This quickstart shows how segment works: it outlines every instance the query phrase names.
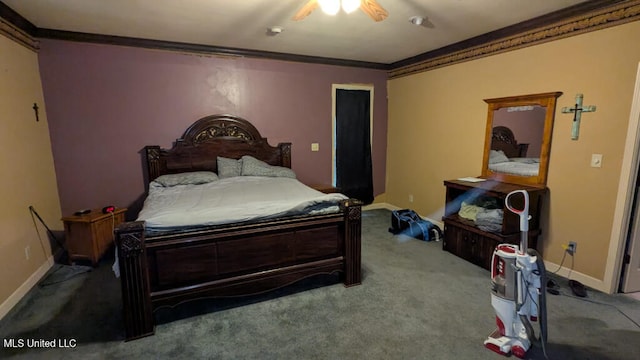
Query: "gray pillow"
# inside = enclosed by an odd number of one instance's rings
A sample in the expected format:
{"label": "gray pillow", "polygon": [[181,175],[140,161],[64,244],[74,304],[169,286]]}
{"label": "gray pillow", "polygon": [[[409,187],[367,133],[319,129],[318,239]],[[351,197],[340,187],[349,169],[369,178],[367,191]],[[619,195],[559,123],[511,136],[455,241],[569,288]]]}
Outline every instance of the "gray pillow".
{"label": "gray pillow", "polygon": [[490,150],[490,153],[489,164],[495,164],[505,162],[509,162],[509,159],[502,150],[497,150],[499,151],[494,150]]}
{"label": "gray pillow", "polygon": [[169,187],[179,185],[194,185],[207,183],[218,180],[218,176],[214,172],[206,171],[197,171],[195,172],[191,172],[172,174],[163,175],[158,177],[154,181],[165,187]]}
{"label": "gray pillow", "polygon": [[270,165],[262,161],[250,156],[246,155],[242,157],[242,169],[241,174],[244,176],[255,176],[278,177],[296,178],[295,173],[290,169],[286,167],[276,166]]}
{"label": "gray pillow", "polygon": [[228,158],[221,157],[217,157],[217,170],[219,178],[223,179],[224,178],[239,176],[241,175],[242,167],[242,159],[237,160]]}

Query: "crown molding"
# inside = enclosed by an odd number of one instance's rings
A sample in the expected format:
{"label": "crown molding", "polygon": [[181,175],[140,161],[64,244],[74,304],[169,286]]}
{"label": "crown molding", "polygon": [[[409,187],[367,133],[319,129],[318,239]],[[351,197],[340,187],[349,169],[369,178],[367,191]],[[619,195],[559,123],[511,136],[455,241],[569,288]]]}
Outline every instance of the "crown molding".
{"label": "crown molding", "polygon": [[3,3],[0,0],[0,34],[1,34],[30,49],[36,52],[39,48],[39,42],[33,37],[36,27]]}
{"label": "crown molding", "polygon": [[560,39],[567,37],[635,21],[640,19],[640,0],[592,0],[520,23],[396,62],[388,64],[300,55],[263,51],[154,40],[55,30],[37,27],[7,6],[0,0],[0,33],[35,51],[39,50],[39,38],[43,38],[127,46],[209,54],[223,56],[258,58],[383,70],[387,72],[389,79],[405,76],[484,57]]}
{"label": "crown molding", "polygon": [[106,35],[57,30],[42,28],[38,28],[36,37],[52,39],[81,42],[105,44],[154,49],[182,52],[208,54],[216,56],[258,58],[287,61],[352,67],[365,68],[381,70],[389,70],[388,64],[321,57],[255,50],[186,43]]}
{"label": "crown molding", "polygon": [[640,20],[640,0],[631,0],[622,2],[585,13],[514,35],[502,38],[479,45],[433,57],[404,66],[393,67],[388,71],[389,79],[410,75],[489,56],[564,38]]}
{"label": "crown molding", "polygon": [[0,34],[1,34],[33,51],[38,51],[39,47],[39,41],[36,40],[28,34],[16,26],[0,17]]}

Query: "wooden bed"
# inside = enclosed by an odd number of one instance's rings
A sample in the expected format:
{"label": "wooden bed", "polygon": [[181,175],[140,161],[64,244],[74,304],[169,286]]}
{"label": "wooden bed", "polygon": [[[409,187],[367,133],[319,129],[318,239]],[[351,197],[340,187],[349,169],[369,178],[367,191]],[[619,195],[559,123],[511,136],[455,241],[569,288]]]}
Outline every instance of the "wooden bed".
{"label": "wooden bed", "polygon": [[[340,203],[340,212],[326,215],[298,216],[252,223],[234,224],[180,232],[146,233],[143,221],[123,223],[116,230],[126,341],[154,334],[154,310],[166,306],[173,306],[193,299],[252,295],[276,289],[314,275],[340,273],[345,287],[361,283],[361,202],[350,199]],[[165,174],[205,170],[216,171],[217,156],[238,159],[244,155],[249,155],[273,165],[291,167],[291,143],[282,143],[273,148],[249,121],[230,115],[211,115],[193,123],[171,149],[162,149],[158,146],[145,147],[148,173],[147,184],[159,176]]]}
{"label": "wooden bed", "polygon": [[518,144],[511,129],[504,126],[497,126],[492,129],[492,135],[491,150],[502,150],[507,157],[512,158],[525,158],[527,154],[529,144]]}

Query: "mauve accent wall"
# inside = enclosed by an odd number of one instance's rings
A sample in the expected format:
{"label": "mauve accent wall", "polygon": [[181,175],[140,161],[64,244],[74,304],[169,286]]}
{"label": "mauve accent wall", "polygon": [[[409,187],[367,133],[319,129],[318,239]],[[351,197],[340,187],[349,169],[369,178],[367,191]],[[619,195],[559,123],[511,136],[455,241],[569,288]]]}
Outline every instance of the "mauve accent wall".
{"label": "mauve accent wall", "polygon": [[[49,124],[62,213],[66,215],[79,209],[100,207],[111,204],[132,209],[127,213],[129,220],[137,215],[144,193],[142,149],[146,145],[169,147],[191,123],[204,116],[225,113],[239,116],[251,121],[272,145],[282,142],[292,142],[292,166],[301,181],[308,184],[329,184],[331,180],[331,124],[332,84],[374,84],[373,169],[375,195],[385,192],[387,117],[387,76],[385,71],[259,59],[223,57],[44,39],[41,43],[39,62]],[[310,152],[312,142],[320,143],[320,152]]]}

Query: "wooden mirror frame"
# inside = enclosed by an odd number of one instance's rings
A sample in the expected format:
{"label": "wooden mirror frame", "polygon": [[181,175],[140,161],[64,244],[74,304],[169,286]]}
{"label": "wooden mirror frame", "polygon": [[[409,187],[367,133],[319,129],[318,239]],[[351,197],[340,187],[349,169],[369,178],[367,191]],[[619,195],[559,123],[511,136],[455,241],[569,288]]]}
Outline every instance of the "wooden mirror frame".
{"label": "wooden mirror frame", "polygon": [[[552,133],[557,98],[562,95],[562,91],[509,97],[489,99],[483,99],[488,105],[488,112],[485,136],[485,144],[481,177],[508,183],[535,186],[546,186],[550,150]],[[489,160],[493,134],[493,121],[494,111],[507,107],[528,106],[534,105],[544,106],[546,110],[540,156],[539,168],[537,176],[522,176],[496,172],[489,169]]]}

